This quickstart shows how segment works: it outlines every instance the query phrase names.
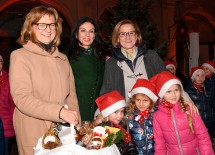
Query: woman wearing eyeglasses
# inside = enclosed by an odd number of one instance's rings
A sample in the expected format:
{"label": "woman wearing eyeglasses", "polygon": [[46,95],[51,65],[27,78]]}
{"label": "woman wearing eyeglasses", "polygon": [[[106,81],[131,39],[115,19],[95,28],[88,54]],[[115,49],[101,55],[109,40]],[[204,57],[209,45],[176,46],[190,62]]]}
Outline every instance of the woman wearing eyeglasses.
{"label": "woman wearing eyeglasses", "polygon": [[[113,90],[117,90],[119,92],[126,98],[126,103],[128,100],[128,93],[132,88],[138,78],[150,79],[151,77],[164,70],[166,70],[163,60],[159,56],[154,50],[148,49],[146,43],[142,39],[141,33],[139,28],[137,24],[130,20],[123,20],[118,22],[114,28],[112,36],[112,46],[113,44],[112,53],[112,58],[108,59],[106,64],[102,88],[101,89],[100,94],[104,94]],[[194,112],[198,111],[194,104],[188,95],[184,93],[186,101]]]}
{"label": "woman wearing eyeglasses", "polygon": [[143,78],[148,79],[161,71],[165,70],[165,66],[162,60],[154,50],[147,49],[146,42],[142,41],[142,37],[139,28],[137,24],[129,20],[122,20],[116,25],[113,31],[112,38],[112,46],[113,44],[112,53],[112,57],[107,60],[104,77],[103,84],[101,89],[100,94],[103,94],[112,90],[117,90],[125,97],[127,102],[128,98],[127,95],[135,83],[138,78]]}
{"label": "woman wearing eyeglasses", "polygon": [[102,84],[103,76],[104,72],[105,60],[102,55],[103,55],[103,41],[101,37],[99,28],[96,22],[92,18],[86,17],[82,17],[77,20],[74,26],[71,35],[71,44],[68,56],[71,64],[74,75],[77,95],[79,104],[81,117],[83,121],[92,120],[94,116],[94,113],[97,108],[95,100],[99,95],[100,89]]}
{"label": "woman wearing eyeglasses", "polygon": [[[18,41],[23,47],[12,52],[10,62],[11,62],[9,74],[10,74],[11,93],[15,103],[14,120],[15,133],[17,138],[18,150],[20,155],[33,155],[33,148],[36,144],[39,138],[46,133],[53,124],[53,122],[60,122],[64,121],[72,124],[77,125],[80,120],[80,116],[78,103],[76,95],[73,73],[66,56],[58,51],[57,47],[60,43],[60,37],[62,30],[62,21],[57,12],[54,8],[41,6],[32,9],[27,15],[23,26],[21,30],[21,34]],[[63,107],[66,103],[69,108],[67,109]]]}

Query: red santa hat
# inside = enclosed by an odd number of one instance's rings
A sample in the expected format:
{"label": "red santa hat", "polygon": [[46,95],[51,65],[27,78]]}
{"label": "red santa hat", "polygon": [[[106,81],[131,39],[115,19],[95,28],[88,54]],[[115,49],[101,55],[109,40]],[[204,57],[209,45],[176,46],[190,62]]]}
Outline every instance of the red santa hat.
{"label": "red santa hat", "polygon": [[130,98],[134,95],[138,93],[141,93],[146,95],[152,100],[154,101],[152,102],[156,102],[158,98],[156,94],[156,92],[155,85],[151,82],[149,80],[143,79],[138,79],[132,89],[128,95]]}
{"label": "red santa hat", "polygon": [[164,95],[172,85],[177,84],[179,84],[183,90],[183,87],[181,81],[175,76],[171,73],[167,71],[162,71],[151,78],[150,81],[154,83],[156,88],[157,93],[160,98],[162,98]]}
{"label": "red santa hat", "polygon": [[202,64],[203,67],[207,67],[213,71],[211,72],[215,72],[215,69],[214,62],[213,62],[209,60],[208,60]]}
{"label": "red santa hat", "polygon": [[202,67],[193,67],[191,70],[191,75],[190,76],[192,81],[193,81],[195,77],[198,73],[198,72],[202,72],[205,76],[205,73]]}
{"label": "red santa hat", "polygon": [[117,92],[119,91],[114,90],[114,91],[104,94],[96,99],[95,101],[99,109],[103,116],[103,117],[107,117],[108,116],[116,111],[121,108],[126,107],[126,105],[124,97],[122,97],[120,93]]}
{"label": "red santa hat", "polygon": [[176,69],[176,66],[174,62],[167,60],[165,61],[164,62],[165,66],[166,64],[166,68],[173,67]]}

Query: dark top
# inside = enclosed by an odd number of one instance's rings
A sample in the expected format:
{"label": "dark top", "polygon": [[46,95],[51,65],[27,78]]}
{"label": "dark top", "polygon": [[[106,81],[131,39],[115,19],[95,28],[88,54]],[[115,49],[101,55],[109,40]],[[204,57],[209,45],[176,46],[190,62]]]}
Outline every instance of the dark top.
{"label": "dark top", "polygon": [[121,48],[115,48],[113,47],[112,53],[112,57],[108,59],[106,63],[105,68],[104,78],[100,94],[103,94],[111,91],[116,90],[123,96],[128,95],[126,94],[125,93],[125,83],[123,74],[123,70],[117,65],[117,61],[125,61],[130,68],[132,69],[136,62],[138,58],[143,55],[144,62],[148,78],[150,78],[156,74],[162,71],[166,70],[166,68],[163,61],[155,51],[147,49],[144,41],[139,47],[138,45],[138,50],[137,55],[133,63],[124,56],[121,51]]}
{"label": "dark top", "polygon": [[102,83],[105,64],[105,60],[101,59],[97,59],[94,55],[92,51],[92,49],[82,49],[82,50],[79,56],[74,60],[70,60],[70,62],[73,72],[75,80],[76,91],[80,109],[81,119],[84,121],[89,120],[93,120],[95,110],[97,109],[97,104],[96,106],[95,100],[99,95],[99,93]]}

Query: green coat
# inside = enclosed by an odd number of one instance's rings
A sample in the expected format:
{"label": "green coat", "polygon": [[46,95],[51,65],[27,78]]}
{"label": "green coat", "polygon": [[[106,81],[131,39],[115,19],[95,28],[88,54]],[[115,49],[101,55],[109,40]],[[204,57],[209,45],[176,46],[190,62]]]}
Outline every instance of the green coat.
{"label": "green coat", "polygon": [[105,61],[101,59],[97,59],[93,54],[85,53],[82,52],[78,57],[76,61],[72,60],[70,60],[75,80],[76,91],[78,100],[81,117],[82,121],[89,120],[93,120],[94,114],[97,107],[95,100],[99,95],[100,90],[103,80]]}

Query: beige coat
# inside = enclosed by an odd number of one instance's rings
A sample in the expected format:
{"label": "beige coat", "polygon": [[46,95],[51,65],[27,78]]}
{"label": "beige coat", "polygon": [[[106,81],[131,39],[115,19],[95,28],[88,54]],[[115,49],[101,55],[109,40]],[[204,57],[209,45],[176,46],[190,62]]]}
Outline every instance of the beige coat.
{"label": "beige coat", "polygon": [[67,103],[69,106],[69,108],[78,112],[80,116],[74,81],[72,70],[66,56],[58,51],[57,48],[52,55],[43,50],[35,44],[29,41],[23,48],[18,49],[12,52],[11,57],[10,64],[11,62],[9,74],[10,79],[11,93],[14,100],[16,106],[14,114],[14,124],[18,147],[20,155],[33,155],[33,148],[36,144],[39,138],[49,129],[53,122],[60,122],[59,116],[59,112],[63,104]]}

